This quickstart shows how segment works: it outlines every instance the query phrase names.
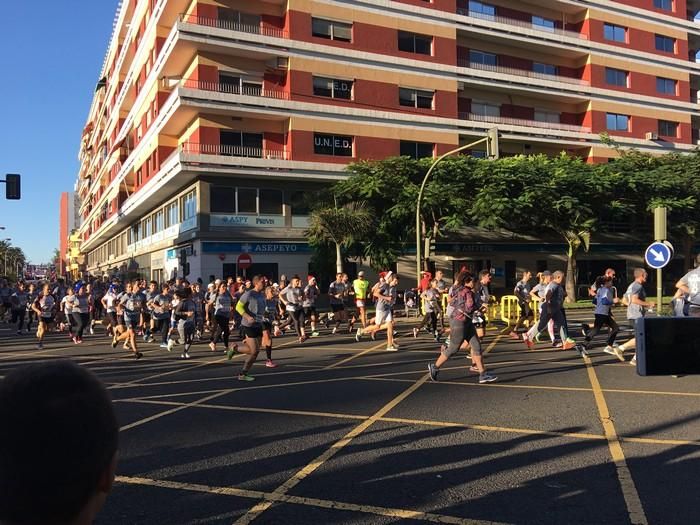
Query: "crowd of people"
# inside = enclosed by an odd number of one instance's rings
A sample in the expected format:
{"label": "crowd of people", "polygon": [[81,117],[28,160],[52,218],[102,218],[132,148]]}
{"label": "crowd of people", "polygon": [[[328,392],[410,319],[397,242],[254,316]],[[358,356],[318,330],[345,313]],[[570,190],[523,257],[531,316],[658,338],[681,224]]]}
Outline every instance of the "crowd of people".
{"label": "crowd of people", "polygon": [[[221,343],[229,360],[238,353],[247,355],[237,379],[251,381],[250,369],[261,351],[265,351],[267,368],[277,367],[272,358],[273,339],[292,332],[301,344],[310,337],[318,337],[321,325],[335,335],[344,327],[359,342],[365,335],[374,340],[379,332],[386,332],[387,351],[398,351],[394,310],[398,296],[399,277],[391,271],[380,273],[378,281],[371,286],[361,270],[351,283],[346,273],[338,273],[326,292],[321,291],[315,277],[309,276],[303,281],[297,274],[288,281],[284,275],[276,283],[265,277],[216,279],[204,286],[201,279],[191,283],[182,277],[163,283],[138,279],[123,282],[118,279],[93,279],[72,283],[59,279],[55,283],[27,284],[20,281],[11,286],[6,280],[0,280],[0,319],[15,325],[17,335],[29,334],[36,323],[37,347],[41,350],[47,331],[65,332],[76,345],[82,344],[86,331],[95,336],[95,328],[101,325],[113,348],[120,344],[138,359],[142,357],[141,345],[154,343],[170,352],[181,345],[181,359],[189,359],[194,342],[207,341],[210,350],[215,353]],[[637,267],[632,282],[621,297],[614,286],[615,269],[608,269],[589,289],[594,305],[594,324],[582,324],[583,341],[578,343],[570,336],[565,307],[564,271],[540,272],[533,284],[531,272],[525,271],[513,291],[518,300],[520,314],[510,335],[532,349],[546,332],[554,347],[587,354],[594,337],[607,327],[605,352],[625,361],[624,353],[636,347],[634,339],[618,345],[616,340],[621,330],[613,315],[613,306],[623,304],[626,308],[626,318],[631,325],[652,310],[656,305],[647,299],[644,288],[648,272]],[[425,271],[419,289],[404,292],[404,302],[421,308],[424,318],[408,332],[416,339],[424,329],[441,345],[439,359],[429,365],[430,377],[437,381],[439,368],[461,349],[466,350],[471,362],[470,371],[478,373],[480,383],[496,382],[497,378],[486,370],[482,354],[490,295],[491,271],[484,270],[475,275],[462,269],[449,287],[442,272],[438,270],[434,277]],[[672,305],[677,315],[700,317],[700,254],[696,267],[679,280]],[[325,292],[330,309],[322,314],[317,303]],[[534,322],[533,301],[539,308],[538,321]],[[372,302],[375,315],[369,319],[368,312]]]}

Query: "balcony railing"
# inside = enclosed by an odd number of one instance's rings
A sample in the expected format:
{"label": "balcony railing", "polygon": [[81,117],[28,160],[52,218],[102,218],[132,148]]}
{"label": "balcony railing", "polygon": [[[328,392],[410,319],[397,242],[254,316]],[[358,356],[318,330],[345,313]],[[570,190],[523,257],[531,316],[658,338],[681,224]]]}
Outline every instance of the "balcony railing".
{"label": "balcony railing", "polygon": [[264,24],[256,25],[243,24],[230,20],[219,18],[203,17],[189,14],[181,14],[180,18],[182,22],[192,24],[239,32],[277,38],[288,39],[289,33],[281,29]]}
{"label": "balcony railing", "polygon": [[465,120],[495,124],[500,124],[533,128],[538,128],[548,130],[568,131],[582,133],[591,133],[591,128],[582,126],[552,122],[540,121],[507,117],[484,115],[465,112],[459,112],[459,118]]}
{"label": "balcony railing", "polygon": [[468,8],[461,8],[457,7],[457,14],[477,19],[525,28],[541,32],[588,40],[588,36],[579,32],[560,28],[551,28],[533,24],[532,22],[494,15],[490,15],[469,10]]}
{"label": "balcony railing", "polygon": [[289,94],[281,90],[274,90],[264,89],[258,86],[242,86],[234,84],[196,80],[186,80],[182,82],[184,88],[216,92],[221,93],[277,99],[285,100],[289,100]]}
{"label": "balcony railing", "polygon": [[526,77],[536,79],[566,83],[576,85],[589,86],[590,82],[585,80],[557,75],[553,75],[535,72],[522,69],[471,62],[468,58],[458,58],[458,67],[469,68],[492,72]]}
{"label": "balcony railing", "polygon": [[289,160],[289,156],[287,152],[282,150],[272,150],[261,147],[215,144],[205,144],[190,142],[183,142],[180,147],[182,153],[196,155],[209,155],[235,157],[268,159],[277,160]]}

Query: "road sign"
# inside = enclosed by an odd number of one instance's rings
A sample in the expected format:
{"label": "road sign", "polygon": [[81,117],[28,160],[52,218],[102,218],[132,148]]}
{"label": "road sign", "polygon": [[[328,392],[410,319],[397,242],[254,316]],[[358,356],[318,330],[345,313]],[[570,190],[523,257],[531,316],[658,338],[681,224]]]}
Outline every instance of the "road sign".
{"label": "road sign", "polygon": [[658,241],[651,244],[647,249],[645,253],[645,260],[648,266],[655,269],[661,269],[668,265],[674,255],[673,246],[667,241]]}
{"label": "road sign", "polygon": [[247,269],[251,267],[252,265],[252,258],[249,254],[245,253],[238,255],[237,261],[237,265],[239,269]]}

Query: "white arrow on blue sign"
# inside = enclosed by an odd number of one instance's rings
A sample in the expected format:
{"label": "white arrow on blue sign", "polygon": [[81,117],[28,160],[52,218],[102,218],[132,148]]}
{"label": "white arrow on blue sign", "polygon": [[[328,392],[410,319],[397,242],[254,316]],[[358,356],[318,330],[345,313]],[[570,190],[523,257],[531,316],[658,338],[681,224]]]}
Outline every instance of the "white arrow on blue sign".
{"label": "white arrow on blue sign", "polygon": [[645,260],[648,266],[655,269],[661,269],[668,265],[673,257],[673,248],[671,244],[667,242],[658,241],[651,244],[647,249],[645,253]]}

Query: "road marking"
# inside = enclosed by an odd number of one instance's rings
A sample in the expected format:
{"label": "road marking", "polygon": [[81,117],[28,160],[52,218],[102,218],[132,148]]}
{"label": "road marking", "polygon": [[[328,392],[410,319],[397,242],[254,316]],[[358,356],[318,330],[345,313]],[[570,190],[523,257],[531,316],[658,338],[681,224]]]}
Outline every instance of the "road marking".
{"label": "road marking", "polygon": [[484,355],[490,353],[503,336],[503,332],[494,338],[494,339],[486,349],[483,353]]}
{"label": "road marking", "polygon": [[371,352],[379,349],[384,346],[384,343],[380,343],[376,345],[358,353],[328,366],[323,369],[326,370],[336,368],[346,363],[358,358]]}
{"label": "road marking", "polygon": [[[315,471],[349,444],[354,438],[358,436],[409,396],[428,380],[429,375],[425,374],[412,385],[381,408],[377,412],[357,426],[318,457],[304,467],[275,490],[273,494],[282,496]],[[271,506],[273,502],[269,501],[262,501],[256,505],[247,513],[234,523],[234,525],[246,525],[251,522]]]}
{"label": "road marking", "polygon": [[584,356],[584,360],[600,417],[604,432],[613,461],[631,522],[635,525],[646,525],[648,522],[635,484],[625,458],[620,439],[617,433],[596,373],[591,360],[588,356]]}
{"label": "road marking", "polygon": [[458,525],[501,525],[496,522],[466,519],[445,515],[405,509],[356,504],[337,501],[281,494],[229,487],[218,487],[165,480],[157,480],[138,477],[118,476],[114,479],[118,483],[146,486],[210,494],[264,500],[272,505],[274,503],[286,503],[335,510],[363,513],[395,518],[420,520],[435,523]]}

